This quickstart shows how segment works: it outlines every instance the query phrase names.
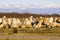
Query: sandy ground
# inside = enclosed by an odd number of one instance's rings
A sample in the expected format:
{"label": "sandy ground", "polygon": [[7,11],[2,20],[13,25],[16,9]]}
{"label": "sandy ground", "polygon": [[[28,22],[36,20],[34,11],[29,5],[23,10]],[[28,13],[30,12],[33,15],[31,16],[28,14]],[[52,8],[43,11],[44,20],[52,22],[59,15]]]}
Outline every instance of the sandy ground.
{"label": "sandy ground", "polygon": [[0,35],[0,39],[16,39],[14,40],[21,39],[26,39],[29,40],[27,39],[34,40],[60,40],[60,36],[20,36],[12,35],[4,36]]}

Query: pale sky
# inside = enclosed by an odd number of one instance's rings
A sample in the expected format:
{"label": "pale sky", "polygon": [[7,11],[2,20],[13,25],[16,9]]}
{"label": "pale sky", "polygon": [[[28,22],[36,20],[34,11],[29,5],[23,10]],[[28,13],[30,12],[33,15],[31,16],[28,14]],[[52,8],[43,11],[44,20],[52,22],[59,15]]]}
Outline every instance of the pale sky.
{"label": "pale sky", "polygon": [[60,0],[0,0],[0,7],[5,8],[58,8],[59,7],[60,9]]}

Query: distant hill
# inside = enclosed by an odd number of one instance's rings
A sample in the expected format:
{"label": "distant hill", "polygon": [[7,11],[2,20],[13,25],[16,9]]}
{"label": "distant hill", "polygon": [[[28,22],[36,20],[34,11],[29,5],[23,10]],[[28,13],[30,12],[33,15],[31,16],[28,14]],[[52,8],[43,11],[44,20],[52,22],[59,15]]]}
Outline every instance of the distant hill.
{"label": "distant hill", "polygon": [[60,8],[42,8],[38,9],[32,8],[23,9],[17,8],[0,8],[0,12],[12,12],[25,13],[26,12],[36,14],[45,14],[43,13],[48,14],[52,14],[56,13],[60,14]]}

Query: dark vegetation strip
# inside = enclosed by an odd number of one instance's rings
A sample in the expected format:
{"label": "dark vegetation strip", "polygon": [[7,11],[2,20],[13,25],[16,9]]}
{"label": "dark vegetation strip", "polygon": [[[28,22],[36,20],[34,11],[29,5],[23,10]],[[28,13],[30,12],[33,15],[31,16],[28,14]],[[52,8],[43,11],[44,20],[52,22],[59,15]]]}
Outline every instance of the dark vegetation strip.
{"label": "dark vegetation strip", "polygon": [[42,16],[43,17],[52,17],[50,16],[56,17],[60,17],[60,15],[56,14],[50,14],[52,15],[46,14],[38,14],[26,13],[17,13],[11,12],[13,13],[0,13],[0,17],[7,16],[8,17],[12,17],[19,18],[17,17],[22,18],[23,18],[31,16],[38,17]]}

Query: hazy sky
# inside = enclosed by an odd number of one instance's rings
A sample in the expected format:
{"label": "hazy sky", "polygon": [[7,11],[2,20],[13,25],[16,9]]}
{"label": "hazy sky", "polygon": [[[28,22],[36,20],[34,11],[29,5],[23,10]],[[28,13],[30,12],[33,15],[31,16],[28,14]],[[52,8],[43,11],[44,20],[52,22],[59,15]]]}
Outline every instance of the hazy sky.
{"label": "hazy sky", "polygon": [[60,0],[0,0],[0,7],[6,8],[4,7],[8,8],[11,7],[12,8],[16,7],[17,8],[48,8],[46,7],[51,8],[52,7],[53,8],[60,7]]}

